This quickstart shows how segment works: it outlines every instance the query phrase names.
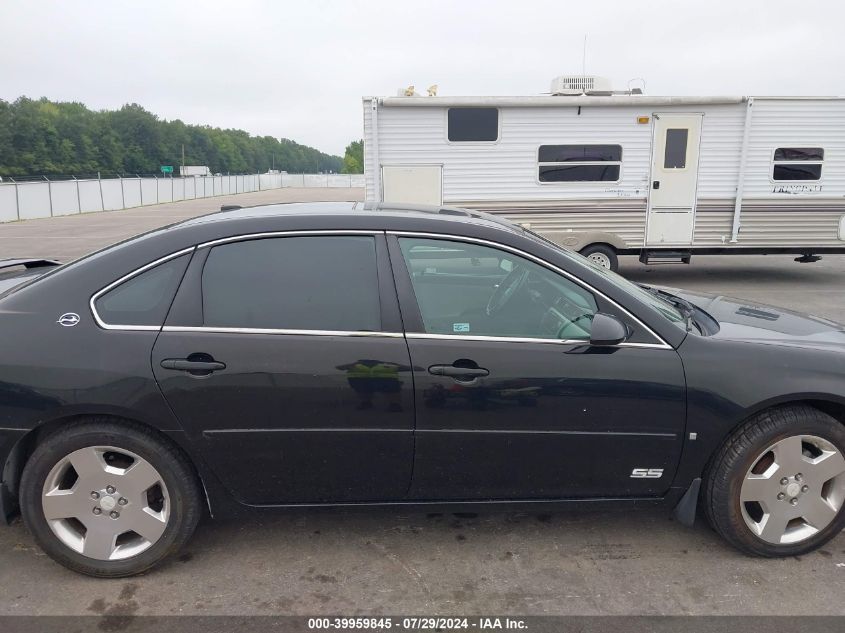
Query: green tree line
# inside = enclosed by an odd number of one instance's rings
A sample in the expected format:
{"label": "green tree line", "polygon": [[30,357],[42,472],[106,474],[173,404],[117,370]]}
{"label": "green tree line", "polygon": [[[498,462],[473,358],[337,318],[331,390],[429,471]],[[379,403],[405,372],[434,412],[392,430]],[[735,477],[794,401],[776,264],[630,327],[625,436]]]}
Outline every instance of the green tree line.
{"label": "green tree line", "polygon": [[180,120],[165,121],[136,104],[128,104],[117,110],[94,111],[76,102],[53,102],[44,98],[37,100],[22,97],[13,102],[0,100],[0,176],[89,176],[100,172],[104,175],[158,173],[161,165],[173,165],[177,174],[184,144],[186,165],[208,165],[213,173],[262,173],[273,167],[291,173],[339,172],[344,163],[340,157],[327,154],[285,138],[279,139],[269,136],[251,136],[247,131],[186,124]]}
{"label": "green tree line", "polygon": [[364,172],[363,139],[350,143],[346,148],[341,169],[341,173],[348,174],[359,174]]}

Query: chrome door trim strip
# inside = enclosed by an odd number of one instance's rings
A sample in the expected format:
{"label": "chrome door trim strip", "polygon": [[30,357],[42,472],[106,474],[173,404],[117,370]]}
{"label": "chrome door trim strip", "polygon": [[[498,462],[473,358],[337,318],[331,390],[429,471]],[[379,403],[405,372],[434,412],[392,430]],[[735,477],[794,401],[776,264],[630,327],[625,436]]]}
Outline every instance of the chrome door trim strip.
{"label": "chrome door trim strip", "polygon": [[89,301],[89,306],[95,321],[99,327],[108,330],[141,331],[157,331],[161,329],[161,326],[142,325],[129,325],[109,324],[103,321],[96,309],[95,302],[99,297],[115,287],[153,267],[170,260],[194,251],[195,247],[191,246],[158,259],[143,266],[133,271],[104,287],[92,295]]}
{"label": "chrome door trim strip", "polygon": [[629,317],[644,328],[646,332],[660,342],[654,344],[640,343],[620,344],[621,345],[640,347],[646,345],[654,348],[665,349],[675,349],[660,336],[628,310],[602,292],[570,273],[538,257],[514,247],[488,240],[451,234],[407,231],[385,231],[389,235],[441,239],[445,239],[453,241],[477,243],[483,245],[501,249],[511,252],[541,265],[568,278],[585,289],[601,297],[624,312]]}
{"label": "chrome door trim strip", "polygon": [[[542,338],[497,336],[475,335],[460,335],[417,333],[406,333],[406,339],[413,339],[455,340],[466,341],[496,342],[511,343],[527,343],[561,345],[590,345],[590,341],[585,339],[564,339]],[[664,345],[653,343],[624,342],[614,345],[605,347],[627,347],[653,349],[667,349]]]}
{"label": "chrome door trim strip", "polygon": [[383,235],[385,231],[351,229],[347,230],[333,229],[301,230],[281,231],[265,232],[239,235],[216,239],[198,244],[197,248],[204,248],[226,243],[241,241],[252,239],[259,239],[271,237],[307,236],[314,235],[365,235],[372,236]]}
{"label": "chrome door trim strip", "polygon": [[172,326],[166,325],[162,328],[162,332],[216,333],[227,334],[231,333],[240,334],[300,335],[309,336],[359,337],[392,338],[402,338],[403,334],[399,332],[367,331],[344,331],[261,328],[220,327],[200,326]]}
{"label": "chrome door trim strip", "polygon": [[541,343],[565,345],[585,344],[589,344],[589,340],[576,340],[545,338],[523,337],[496,336],[486,335],[457,335],[430,333],[409,333],[405,334],[408,339],[462,340],[469,341],[503,342],[524,343]]}

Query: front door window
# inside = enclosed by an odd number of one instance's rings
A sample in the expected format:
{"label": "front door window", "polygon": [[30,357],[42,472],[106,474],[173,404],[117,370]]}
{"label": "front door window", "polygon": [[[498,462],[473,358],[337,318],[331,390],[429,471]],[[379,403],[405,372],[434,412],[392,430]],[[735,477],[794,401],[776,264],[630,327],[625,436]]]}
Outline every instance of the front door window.
{"label": "front door window", "polygon": [[589,340],[591,321],[598,309],[593,295],[574,282],[532,261],[505,251],[478,244],[434,239],[414,238],[401,238],[400,243],[426,332],[430,334],[576,340]]}

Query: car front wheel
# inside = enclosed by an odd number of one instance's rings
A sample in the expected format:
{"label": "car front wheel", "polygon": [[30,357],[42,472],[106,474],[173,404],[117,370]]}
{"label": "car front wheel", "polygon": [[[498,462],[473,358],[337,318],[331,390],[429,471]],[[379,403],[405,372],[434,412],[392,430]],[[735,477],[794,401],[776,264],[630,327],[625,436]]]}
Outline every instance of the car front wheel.
{"label": "car front wheel", "polygon": [[23,471],[19,496],[23,519],[42,549],[56,561],[75,571],[97,577],[123,577],[143,572],[178,550],[193,533],[201,513],[201,498],[193,469],[179,450],[146,428],[107,420],[91,420],[72,424],[50,435],[35,448]]}
{"label": "car front wheel", "polygon": [[845,526],[845,427],[832,417],[812,407],[800,405],[774,409],[763,413],[747,422],[731,435],[714,459],[707,476],[703,502],[708,518],[716,530],[736,547],[750,554],[770,557],[799,555],[815,549],[836,536]]}

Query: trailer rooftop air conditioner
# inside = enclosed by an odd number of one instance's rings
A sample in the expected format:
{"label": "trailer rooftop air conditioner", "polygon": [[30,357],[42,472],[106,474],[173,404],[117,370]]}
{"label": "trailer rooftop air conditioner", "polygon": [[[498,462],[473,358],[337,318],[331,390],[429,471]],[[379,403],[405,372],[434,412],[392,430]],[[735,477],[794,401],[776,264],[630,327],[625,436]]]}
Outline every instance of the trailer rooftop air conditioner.
{"label": "trailer rooftop air conditioner", "polygon": [[550,90],[551,94],[557,96],[572,95],[595,94],[612,94],[612,87],[609,79],[604,77],[592,76],[569,75],[556,77],[552,80]]}

